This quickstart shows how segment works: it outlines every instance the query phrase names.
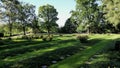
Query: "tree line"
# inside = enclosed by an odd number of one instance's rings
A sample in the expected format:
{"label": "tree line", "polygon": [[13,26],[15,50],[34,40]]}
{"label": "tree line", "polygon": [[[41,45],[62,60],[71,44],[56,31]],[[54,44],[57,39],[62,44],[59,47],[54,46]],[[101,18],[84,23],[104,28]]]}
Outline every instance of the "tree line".
{"label": "tree line", "polygon": [[48,4],[46,5],[40,6],[38,11],[38,15],[35,14],[35,6],[31,4],[27,3],[21,2],[18,0],[0,0],[0,21],[6,24],[0,26],[0,32],[7,32],[11,37],[15,31],[17,33],[23,32],[24,35],[26,35],[26,32],[30,32],[32,31],[34,33],[42,32],[46,32],[50,35],[51,32],[64,33],[77,33],[75,32],[84,33],[116,33],[120,32],[120,1],[118,0],[75,0],[76,2],[76,9],[71,11],[71,17],[67,19],[64,26],[62,27],[58,27],[58,25],[56,22],[58,19],[57,15],[58,15],[57,9],[53,6]]}

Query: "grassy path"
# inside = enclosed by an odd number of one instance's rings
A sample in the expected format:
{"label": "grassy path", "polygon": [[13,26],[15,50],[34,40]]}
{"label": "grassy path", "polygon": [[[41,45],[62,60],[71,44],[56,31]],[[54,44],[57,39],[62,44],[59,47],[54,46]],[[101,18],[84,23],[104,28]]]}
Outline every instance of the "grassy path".
{"label": "grassy path", "polygon": [[52,68],[77,68],[82,64],[86,62],[84,61],[86,61],[92,56],[98,52],[102,50],[104,50],[102,49],[111,44],[112,44],[114,39],[118,38],[118,36],[110,36],[112,37],[108,37],[104,40],[98,43],[93,46],[89,47],[85,50],[72,56],[72,57],[67,58],[67,59],[60,62],[49,67]]}

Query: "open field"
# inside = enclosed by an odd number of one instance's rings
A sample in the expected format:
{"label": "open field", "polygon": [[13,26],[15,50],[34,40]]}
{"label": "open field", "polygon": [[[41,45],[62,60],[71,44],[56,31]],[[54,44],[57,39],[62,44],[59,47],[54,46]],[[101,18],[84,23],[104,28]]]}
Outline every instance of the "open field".
{"label": "open field", "polygon": [[[80,41],[76,39],[76,36],[79,34],[66,34],[62,36],[56,35],[53,36],[53,40],[51,41],[42,41],[42,39],[38,39],[26,40],[20,39],[4,40],[4,42],[7,42],[3,45],[0,45],[0,68],[82,68],[80,67],[87,68],[101,68],[101,66],[105,68],[110,66],[110,63],[115,63],[111,66],[116,67],[120,67],[120,62],[118,61],[111,62],[112,60],[116,60],[115,59],[111,59],[110,61],[109,57],[111,58],[115,58],[120,60],[120,56],[118,52],[114,51],[111,51],[111,49],[114,49],[114,44],[116,39],[120,38],[120,35],[112,34],[93,34],[89,35],[89,39],[87,43],[80,43]],[[115,56],[109,55],[114,52]],[[117,53],[117,57],[116,55]]]}

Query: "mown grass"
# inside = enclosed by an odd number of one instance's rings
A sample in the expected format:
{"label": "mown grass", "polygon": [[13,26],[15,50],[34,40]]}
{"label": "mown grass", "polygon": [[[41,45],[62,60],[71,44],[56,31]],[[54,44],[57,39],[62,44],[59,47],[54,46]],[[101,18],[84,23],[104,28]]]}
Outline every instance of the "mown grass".
{"label": "mown grass", "polygon": [[[37,67],[41,68],[42,65],[47,65],[51,67],[52,68],[75,68],[80,67],[80,65],[85,63],[85,61],[86,61],[97,52],[101,51],[106,46],[109,44],[113,43],[112,41],[118,37],[118,35],[105,35],[93,34],[89,35],[89,42],[87,43],[83,43],[83,44],[79,42],[80,41],[76,39],[77,35],[80,35],[78,34],[66,34],[68,35],[58,36],[60,35],[55,35],[53,41],[49,42],[45,42],[40,39],[36,39],[26,40],[18,39],[20,40],[14,39],[5,41],[5,42],[9,41],[10,42],[4,45],[0,45],[0,62],[0,67],[3,68],[7,67],[10,68],[12,67],[17,68],[20,66],[23,68],[37,68]],[[54,60],[58,61],[56,62],[58,63],[54,65],[54,64],[50,62]],[[60,57],[63,56],[65,57],[64,59],[60,60]],[[64,56],[68,55],[68,54],[71,55],[66,57]],[[83,48],[82,50],[80,49]],[[75,50],[72,50],[73,49]],[[50,66],[51,65],[53,66]]]}
{"label": "mown grass", "polygon": [[[46,52],[52,51],[57,49],[70,46],[75,45],[75,43],[79,43],[75,41],[76,40],[71,37],[61,37],[63,38],[59,37],[57,39],[56,37],[53,41],[49,42],[45,42],[41,41],[43,43],[31,44],[31,43],[27,45],[23,46],[19,47],[17,47],[18,44],[18,46],[22,44],[21,43],[19,44],[20,43],[16,43],[14,46],[17,46],[15,47],[8,49],[4,49],[0,51],[1,58],[0,63],[1,61],[0,65],[2,66],[3,64],[15,62],[19,61],[33,57],[43,54]],[[32,42],[31,40],[30,42]],[[3,44],[2,46],[4,46]],[[24,42],[23,44],[24,45]]]}
{"label": "mown grass", "polygon": [[82,52],[76,54],[71,57],[69,57],[69,58],[58,63],[54,65],[50,66],[50,68],[80,68],[78,67],[86,62],[84,61],[86,61],[92,56],[98,52],[102,50],[107,46],[113,43],[112,41],[116,39],[117,38],[119,37],[117,36],[111,35],[113,36],[104,36],[100,38],[104,38],[103,39],[101,42],[97,43],[93,46],[89,47]]}

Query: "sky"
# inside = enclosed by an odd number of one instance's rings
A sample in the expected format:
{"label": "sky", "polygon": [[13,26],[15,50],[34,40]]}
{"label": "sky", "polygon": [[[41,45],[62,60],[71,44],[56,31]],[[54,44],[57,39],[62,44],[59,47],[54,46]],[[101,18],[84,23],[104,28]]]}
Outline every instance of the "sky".
{"label": "sky", "polygon": [[70,12],[71,10],[75,10],[75,1],[73,0],[18,0],[20,1],[32,4],[36,6],[36,14],[38,14],[38,8],[43,5],[49,4],[54,6],[57,10],[58,12],[58,16],[59,20],[57,22],[60,27],[63,26],[64,26],[65,21],[71,16]]}

